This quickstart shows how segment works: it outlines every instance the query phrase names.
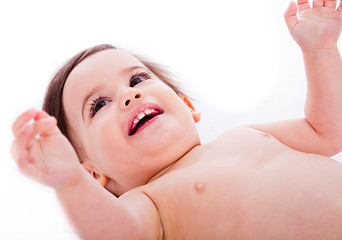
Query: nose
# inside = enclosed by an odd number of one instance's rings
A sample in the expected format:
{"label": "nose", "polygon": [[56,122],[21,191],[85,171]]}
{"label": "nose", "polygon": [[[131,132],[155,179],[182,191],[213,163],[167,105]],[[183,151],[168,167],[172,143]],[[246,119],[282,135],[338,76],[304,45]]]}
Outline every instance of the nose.
{"label": "nose", "polygon": [[137,100],[143,97],[143,96],[142,92],[136,89],[132,88],[129,88],[125,90],[124,91],[121,98],[120,105],[121,110],[124,110],[128,108]]}

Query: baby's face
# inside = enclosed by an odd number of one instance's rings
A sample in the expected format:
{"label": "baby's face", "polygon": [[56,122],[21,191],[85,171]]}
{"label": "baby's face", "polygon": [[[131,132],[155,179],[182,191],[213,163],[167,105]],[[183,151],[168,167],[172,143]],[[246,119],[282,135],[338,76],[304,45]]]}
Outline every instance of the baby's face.
{"label": "baby's face", "polygon": [[177,160],[194,146],[200,144],[199,138],[190,109],[176,93],[153,74],[137,59],[128,53],[117,50],[105,50],[88,57],[73,70],[67,79],[63,95],[63,103],[70,132],[85,150],[86,156],[83,161],[111,179],[109,190],[117,194],[121,194],[132,188],[143,185],[156,174]]}

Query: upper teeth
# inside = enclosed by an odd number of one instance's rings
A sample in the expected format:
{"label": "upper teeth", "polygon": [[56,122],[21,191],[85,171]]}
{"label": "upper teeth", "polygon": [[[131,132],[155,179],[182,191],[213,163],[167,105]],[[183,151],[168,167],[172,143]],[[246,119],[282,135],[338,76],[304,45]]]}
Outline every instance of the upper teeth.
{"label": "upper teeth", "polygon": [[145,117],[145,116],[154,112],[156,111],[153,109],[145,109],[144,111],[139,113],[133,121],[134,124],[138,123],[139,121],[140,120]]}

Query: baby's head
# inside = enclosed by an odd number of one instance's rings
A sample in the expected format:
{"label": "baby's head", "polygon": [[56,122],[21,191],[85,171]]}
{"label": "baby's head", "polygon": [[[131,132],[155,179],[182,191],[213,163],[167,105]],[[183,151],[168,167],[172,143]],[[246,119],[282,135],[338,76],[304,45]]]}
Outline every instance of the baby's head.
{"label": "baby's head", "polygon": [[158,65],[144,60],[110,45],[100,45],[83,51],[72,58],[56,73],[47,90],[44,102],[43,109],[57,118],[58,126],[74,147],[83,166],[102,184],[110,191],[119,195],[135,187],[146,184],[153,176],[173,163],[195,146],[201,143],[194,123],[199,121],[199,113],[194,110],[186,95],[179,89],[166,70]]}

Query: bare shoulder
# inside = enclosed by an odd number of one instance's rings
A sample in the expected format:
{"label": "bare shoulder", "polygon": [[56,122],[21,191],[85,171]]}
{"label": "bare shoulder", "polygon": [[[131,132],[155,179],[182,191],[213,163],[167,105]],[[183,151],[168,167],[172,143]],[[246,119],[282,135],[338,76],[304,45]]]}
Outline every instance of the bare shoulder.
{"label": "bare shoulder", "polygon": [[134,217],[136,223],[134,231],[136,231],[138,238],[136,239],[162,239],[162,232],[160,218],[158,211],[152,199],[140,188],[136,188],[126,193],[119,197],[119,199],[131,212]]}
{"label": "bare shoulder", "polygon": [[268,133],[250,127],[244,126],[239,126],[241,127],[236,127],[228,130],[226,131],[217,138],[217,143],[228,144],[233,144],[234,146],[239,145],[247,145],[251,146],[255,144],[257,144],[257,145],[270,143],[270,141],[280,143],[277,139]]}
{"label": "bare shoulder", "polygon": [[259,135],[270,136],[269,134],[251,127],[245,126],[239,126],[227,130],[219,136],[219,138],[223,137],[230,137],[228,138],[239,136],[243,136],[245,137],[253,135]]}
{"label": "bare shoulder", "polygon": [[239,127],[236,127],[226,131],[221,135],[214,141],[210,143],[213,148],[222,153],[226,154],[226,156],[234,156],[240,159],[244,159],[243,161],[244,163],[247,159],[250,161],[258,161],[262,160],[266,162],[268,161],[272,161],[271,157],[281,153],[288,152],[293,152],[293,149],[286,145],[270,134],[250,127],[243,126]]}

